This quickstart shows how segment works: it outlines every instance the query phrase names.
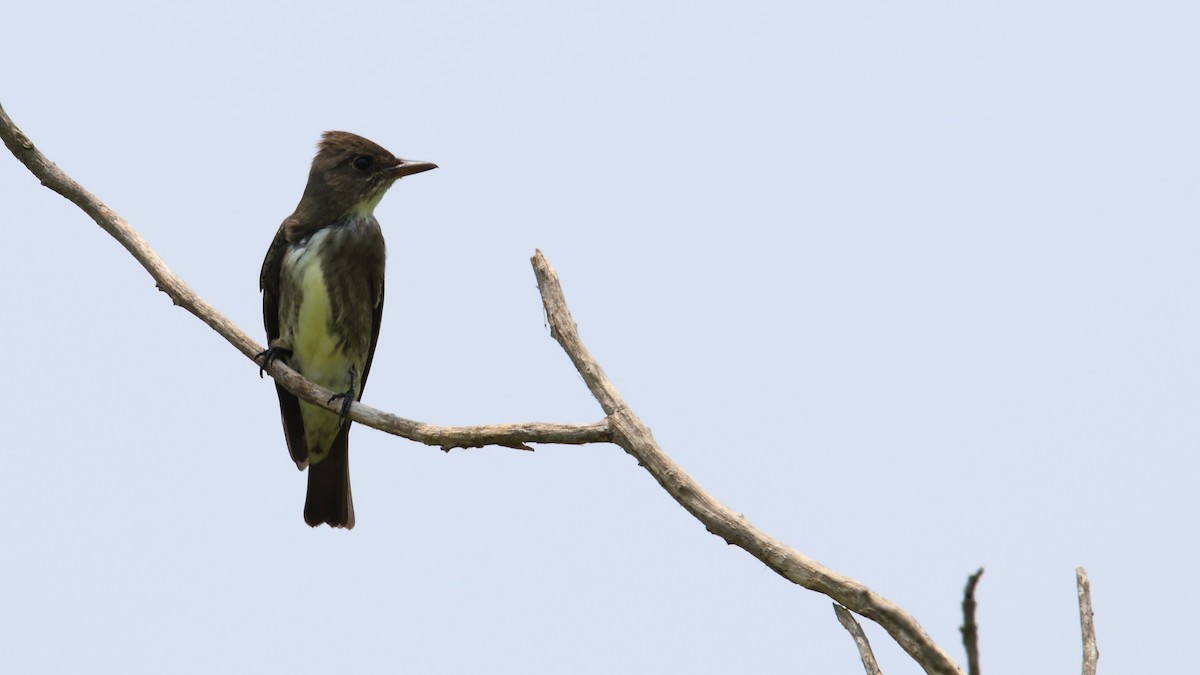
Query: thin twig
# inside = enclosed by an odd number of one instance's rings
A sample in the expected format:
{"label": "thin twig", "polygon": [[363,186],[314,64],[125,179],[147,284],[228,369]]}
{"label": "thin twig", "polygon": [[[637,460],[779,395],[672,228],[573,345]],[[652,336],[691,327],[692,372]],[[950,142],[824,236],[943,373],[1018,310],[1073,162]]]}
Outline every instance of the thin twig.
{"label": "thin twig", "polygon": [[[175,304],[195,315],[252,360],[263,351],[263,347],[197,294],[174,274],[143,238],[119,215],[67,175],[41,153],[0,106],[0,136],[9,149],[43,185],[63,196],[81,209],[131,253]],[[494,445],[531,451],[530,443],[581,444],[609,441],[612,434],[605,420],[590,424],[564,424],[532,423],[455,427],[439,426],[411,420],[384,412],[354,401],[347,416],[355,421],[391,434],[443,449],[482,447]],[[334,393],[314,384],[281,362],[275,361],[264,369],[284,388],[303,399],[336,412],[340,412],[340,402],[332,403]]]}
{"label": "thin twig", "polygon": [[969,577],[964,592],[964,597],[962,603],[963,619],[963,625],[960,629],[962,635],[964,647],[967,654],[968,670],[968,675],[980,675],[980,671],[978,647],[978,627],[975,620],[975,615],[977,604],[974,596],[977,585],[984,571],[982,567]]}
{"label": "thin twig", "polygon": [[824,594],[856,613],[877,622],[930,674],[961,675],[961,669],[928,635],[910,614],[859,582],[827,568],[755,527],[744,517],[718,501],[661,449],[644,423],[628,407],[615,387],[584,345],[566,303],[557,274],[541,252],[537,251],[531,259],[553,337],[558,341],[607,415],[613,430],[613,440],[637,460],[679,504],[700,521],[712,533],[745,550],[785,578],[808,589]]}
{"label": "thin twig", "polygon": [[1090,590],[1090,583],[1085,568],[1079,566],[1076,570],[1078,599],[1080,615],[1083,650],[1082,675],[1096,675],[1099,653],[1095,632],[1094,619]]}
{"label": "thin twig", "polygon": [[840,604],[834,603],[833,608],[840,623],[851,635],[857,647],[867,675],[883,675],[879,667],[866,636],[861,626],[854,618],[851,612]]}

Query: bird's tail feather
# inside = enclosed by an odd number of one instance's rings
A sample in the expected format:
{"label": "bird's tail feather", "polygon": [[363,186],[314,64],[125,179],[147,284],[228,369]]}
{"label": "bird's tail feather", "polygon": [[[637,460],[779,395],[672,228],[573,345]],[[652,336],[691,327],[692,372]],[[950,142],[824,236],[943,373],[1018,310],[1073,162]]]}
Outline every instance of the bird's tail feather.
{"label": "bird's tail feather", "polygon": [[328,454],[319,462],[310,464],[308,468],[308,480],[307,495],[304,513],[305,520],[308,525],[315,527],[323,523],[332,527],[351,529],[355,523],[348,468],[348,433],[350,424],[346,423],[336,437]]}

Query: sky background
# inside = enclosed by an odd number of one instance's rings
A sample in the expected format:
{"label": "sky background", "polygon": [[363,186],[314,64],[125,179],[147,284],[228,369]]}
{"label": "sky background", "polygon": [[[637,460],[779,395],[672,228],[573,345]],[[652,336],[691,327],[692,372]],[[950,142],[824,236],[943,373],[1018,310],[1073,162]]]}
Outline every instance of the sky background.
{"label": "sky background", "polygon": [[[366,403],[426,423],[593,422],[603,415],[546,329],[528,257],[539,247],[557,269],[584,340],[667,452],[718,498],[776,537],[904,606],[958,659],[961,590],[970,572],[986,567],[978,592],[983,667],[990,672],[1077,673],[1081,658],[1074,567],[1091,574],[1103,673],[1179,673],[1194,631],[1200,384],[1200,125],[1200,6],[1187,2],[608,2],[410,3],[27,3],[5,11],[0,103],[50,158],[131,222],[183,280],[246,330],[262,339],[259,266],[277,225],[297,204],[320,132],[347,129],[441,169],[402,180],[376,210],[389,244],[387,307]],[[75,207],[39,185],[16,160],[1,158],[0,349],[6,356],[0,479],[0,669],[14,673],[862,673],[856,650],[824,597],[788,583],[741,550],[711,536],[615,445],[442,452],[358,426],[350,439],[356,530],[309,529],[301,519],[306,481],[286,455],[273,387],[252,363],[161,293],[134,260]],[[863,621],[888,675],[920,671],[876,625]]]}

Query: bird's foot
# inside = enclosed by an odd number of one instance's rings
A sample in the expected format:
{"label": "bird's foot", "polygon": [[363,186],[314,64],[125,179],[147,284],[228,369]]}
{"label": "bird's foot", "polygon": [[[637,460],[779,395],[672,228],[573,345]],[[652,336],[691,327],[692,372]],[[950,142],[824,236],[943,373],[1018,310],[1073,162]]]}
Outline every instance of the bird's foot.
{"label": "bird's foot", "polygon": [[336,394],[329,398],[328,403],[338,400],[342,401],[339,414],[339,421],[344,421],[348,414],[352,402],[356,397],[356,388],[357,372],[355,368],[351,367],[348,372],[350,382],[349,387],[346,391]]}
{"label": "bird's foot", "polygon": [[261,360],[260,367],[260,378],[262,378],[265,368],[275,361],[283,357],[290,357],[292,353],[290,350],[276,346],[272,346],[255,356],[255,361]]}

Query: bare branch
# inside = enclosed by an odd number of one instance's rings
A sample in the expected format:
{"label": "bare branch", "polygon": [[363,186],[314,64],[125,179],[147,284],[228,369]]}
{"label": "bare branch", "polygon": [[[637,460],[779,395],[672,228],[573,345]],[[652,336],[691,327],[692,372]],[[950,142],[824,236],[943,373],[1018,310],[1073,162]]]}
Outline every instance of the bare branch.
{"label": "bare branch", "polygon": [[883,675],[879,667],[866,636],[861,626],[854,618],[851,612],[841,605],[833,603],[835,613],[840,623],[851,635],[859,651],[867,675]]}
{"label": "bare branch", "polygon": [[1076,570],[1077,582],[1077,590],[1080,615],[1083,651],[1082,675],[1096,675],[1099,653],[1095,632],[1094,619],[1090,591],[1090,583],[1085,568],[1079,566]]}
{"label": "bare branch", "polygon": [[962,604],[962,608],[964,619],[963,625],[960,629],[962,635],[968,663],[968,675],[980,675],[980,670],[978,648],[978,627],[975,620],[976,603],[974,595],[978,582],[984,571],[982,567],[969,577],[964,592],[964,598]]}
{"label": "bare branch", "polygon": [[786,579],[831,598],[856,613],[879,623],[928,673],[961,675],[961,669],[925,632],[911,615],[859,582],[830,570],[756,528],[742,516],[715,499],[661,449],[646,426],[628,407],[601,367],[590,354],[582,342],[568,308],[556,273],[541,252],[537,251],[531,260],[553,337],[558,341],[607,415],[613,431],[613,440],[638,461],[678,503],[701,522],[711,533],[747,551]]}
{"label": "bare branch", "polygon": [[[182,307],[208,325],[251,360],[264,349],[230,320],[201,298],[174,274],[143,238],[119,215],[49,161],[14,123],[0,105],[0,136],[9,149],[43,185],[63,196],[81,209],[131,253],[154,279],[159,289],[167,294],[177,306]],[[582,444],[609,441],[612,433],[606,420],[584,425],[534,423],[457,427],[443,427],[410,420],[354,402],[348,416],[355,421],[391,434],[443,449],[481,447],[492,445],[528,450],[531,443]],[[329,402],[334,393],[316,385],[285,365],[276,361],[264,369],[289,391],[307,401],[335,412],[340,411],[340,403]]]}
{"label": "bare branch", "polygon": [[[394,416],[354,402],[348,416],[361,424],[443,449],[492,445],[528,449],[528,443],[569,443],[615,442],[637,459],[679,504],[704,524],[710,532],[743,549],[788,580],[825,595],[858,614],[878,622],[929,674],[962,675],[959,666],[930,638],[910,614],[857,581],[830,570],[761,531],[713,497],[662,451],[645,425],[630,409],[581,341],[567,306],[556,274],[539,250],[532,260],[552,334],[566,352],[606,414],[605,420],[589,425],[522,424],[473,427],[439,427]],[[45,158],[0,107],[0,135],[9,149],[42,183],[80,207],[132,254],[174,302],[206,323],[252,360],[263,348],[194,292],[175,275],[129,224]],[[278,361],[265,368],[277,382],[302,399],[336,412],[339,408],[329,402],[334,393],[317,386]]]}

